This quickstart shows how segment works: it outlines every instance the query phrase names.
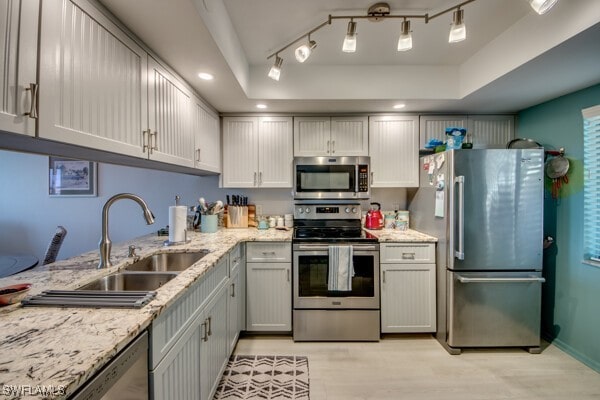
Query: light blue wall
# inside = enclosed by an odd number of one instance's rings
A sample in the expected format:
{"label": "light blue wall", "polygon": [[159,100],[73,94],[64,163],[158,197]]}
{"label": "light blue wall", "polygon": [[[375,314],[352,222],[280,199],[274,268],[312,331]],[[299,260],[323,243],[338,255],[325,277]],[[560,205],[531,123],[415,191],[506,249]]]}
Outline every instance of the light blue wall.
{"label": "light blue wall", "polygon": [[116,243],[153,232],[168,224],[168,207],[174,204],[174,197],[179,193],[183,204],[195,204],[203,188],[201,177],[106,164],[100,164],[98,170],[98,197],[48,197],[48,157],[39,155],[0,150],[0,253],[12,253],[33,254],[42,259],[48,244],[58,225],[62,225],[69,231],[58,255],[58,259],[65,259],[97,248],[101,232],[101,213],[103,205],[112,195],[122,192],[131,192],[139,195],[146,201],[156,217],[155,224],[148,226],[144,221],[140,207],[131,200],[120,201],[111,206],[109,231],[112,242]]}
{"label": "light blue wall", "polygon": [[555,244],[544,252],[544,274],[547,280],[543,292],[543,306],[542,329],[544,336],[560,347],[596,370],[600,372],[600,268],[582,263],[583,255],[582,243],[583,239],[583,127],[581,109],[600,104],[600,84],[538,105],[521,111],[518,116],[518,136],[533,139],[542,144],[548,149],[566,148],[566,157],[572,162],[569,174],[569,184],[561,190],[561,197],[554,201],[547,192],[545,203],[545,232],[555,237]]}

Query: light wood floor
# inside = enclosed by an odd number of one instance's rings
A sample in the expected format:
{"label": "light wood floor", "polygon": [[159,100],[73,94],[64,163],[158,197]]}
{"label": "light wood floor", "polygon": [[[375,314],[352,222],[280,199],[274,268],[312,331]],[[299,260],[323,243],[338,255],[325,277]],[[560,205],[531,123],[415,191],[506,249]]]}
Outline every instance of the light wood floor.
{"label": "light wood floor", "polygon": [[311,400],[405,399],[416,400],[496,400],[600,400],[600,374],[581,363],[552,345],[545,344],[541,354],[533,355],[519,349],[487,350],[468,350],[457,356],[450,355],[428,334],[386,338],[377,343],[351,343],[295,342],[288,336],[248,336],[241,338],[234,353],[249,355],[306,355],[309,360],[310,388]]}

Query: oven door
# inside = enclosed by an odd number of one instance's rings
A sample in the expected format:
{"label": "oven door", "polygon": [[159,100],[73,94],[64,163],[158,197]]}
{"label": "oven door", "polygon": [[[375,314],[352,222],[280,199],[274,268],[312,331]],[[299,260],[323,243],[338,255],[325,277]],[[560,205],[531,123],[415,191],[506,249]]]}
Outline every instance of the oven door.
{"label": "oven door", "polygon": [[353,244],[353,262],[355,274],[352,280],[352,291],[328,291],[328,244],[307,244],[294,244],[293,252],[294,294],[293,304],[295,309],[380,309],[379,264],[379,244]]}

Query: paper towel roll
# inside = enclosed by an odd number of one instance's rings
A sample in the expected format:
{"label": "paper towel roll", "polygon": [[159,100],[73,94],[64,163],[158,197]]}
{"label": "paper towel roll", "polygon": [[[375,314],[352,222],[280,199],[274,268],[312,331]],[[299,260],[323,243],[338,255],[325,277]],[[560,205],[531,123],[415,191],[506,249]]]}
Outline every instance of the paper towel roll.
{"label": "paper towel roll", "polygon": [[169,234],[168,238],[169,242],[183,242],[185,239],[185,231],[187,228],[187,206],[169,206]]}

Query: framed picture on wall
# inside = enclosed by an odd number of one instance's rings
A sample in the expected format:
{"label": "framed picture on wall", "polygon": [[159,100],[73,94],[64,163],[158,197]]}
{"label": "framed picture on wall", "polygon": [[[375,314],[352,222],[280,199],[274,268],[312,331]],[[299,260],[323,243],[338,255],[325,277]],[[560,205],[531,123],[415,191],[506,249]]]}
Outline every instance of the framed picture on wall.
{"label": "framed picture on wall", "polygon": [[76,196],[83,197],[93,197],[97,196],[97,163],[89,161],[50,156],[49,159],[49,195],[57,197],[62,196],[67,196],[72,197]]}

